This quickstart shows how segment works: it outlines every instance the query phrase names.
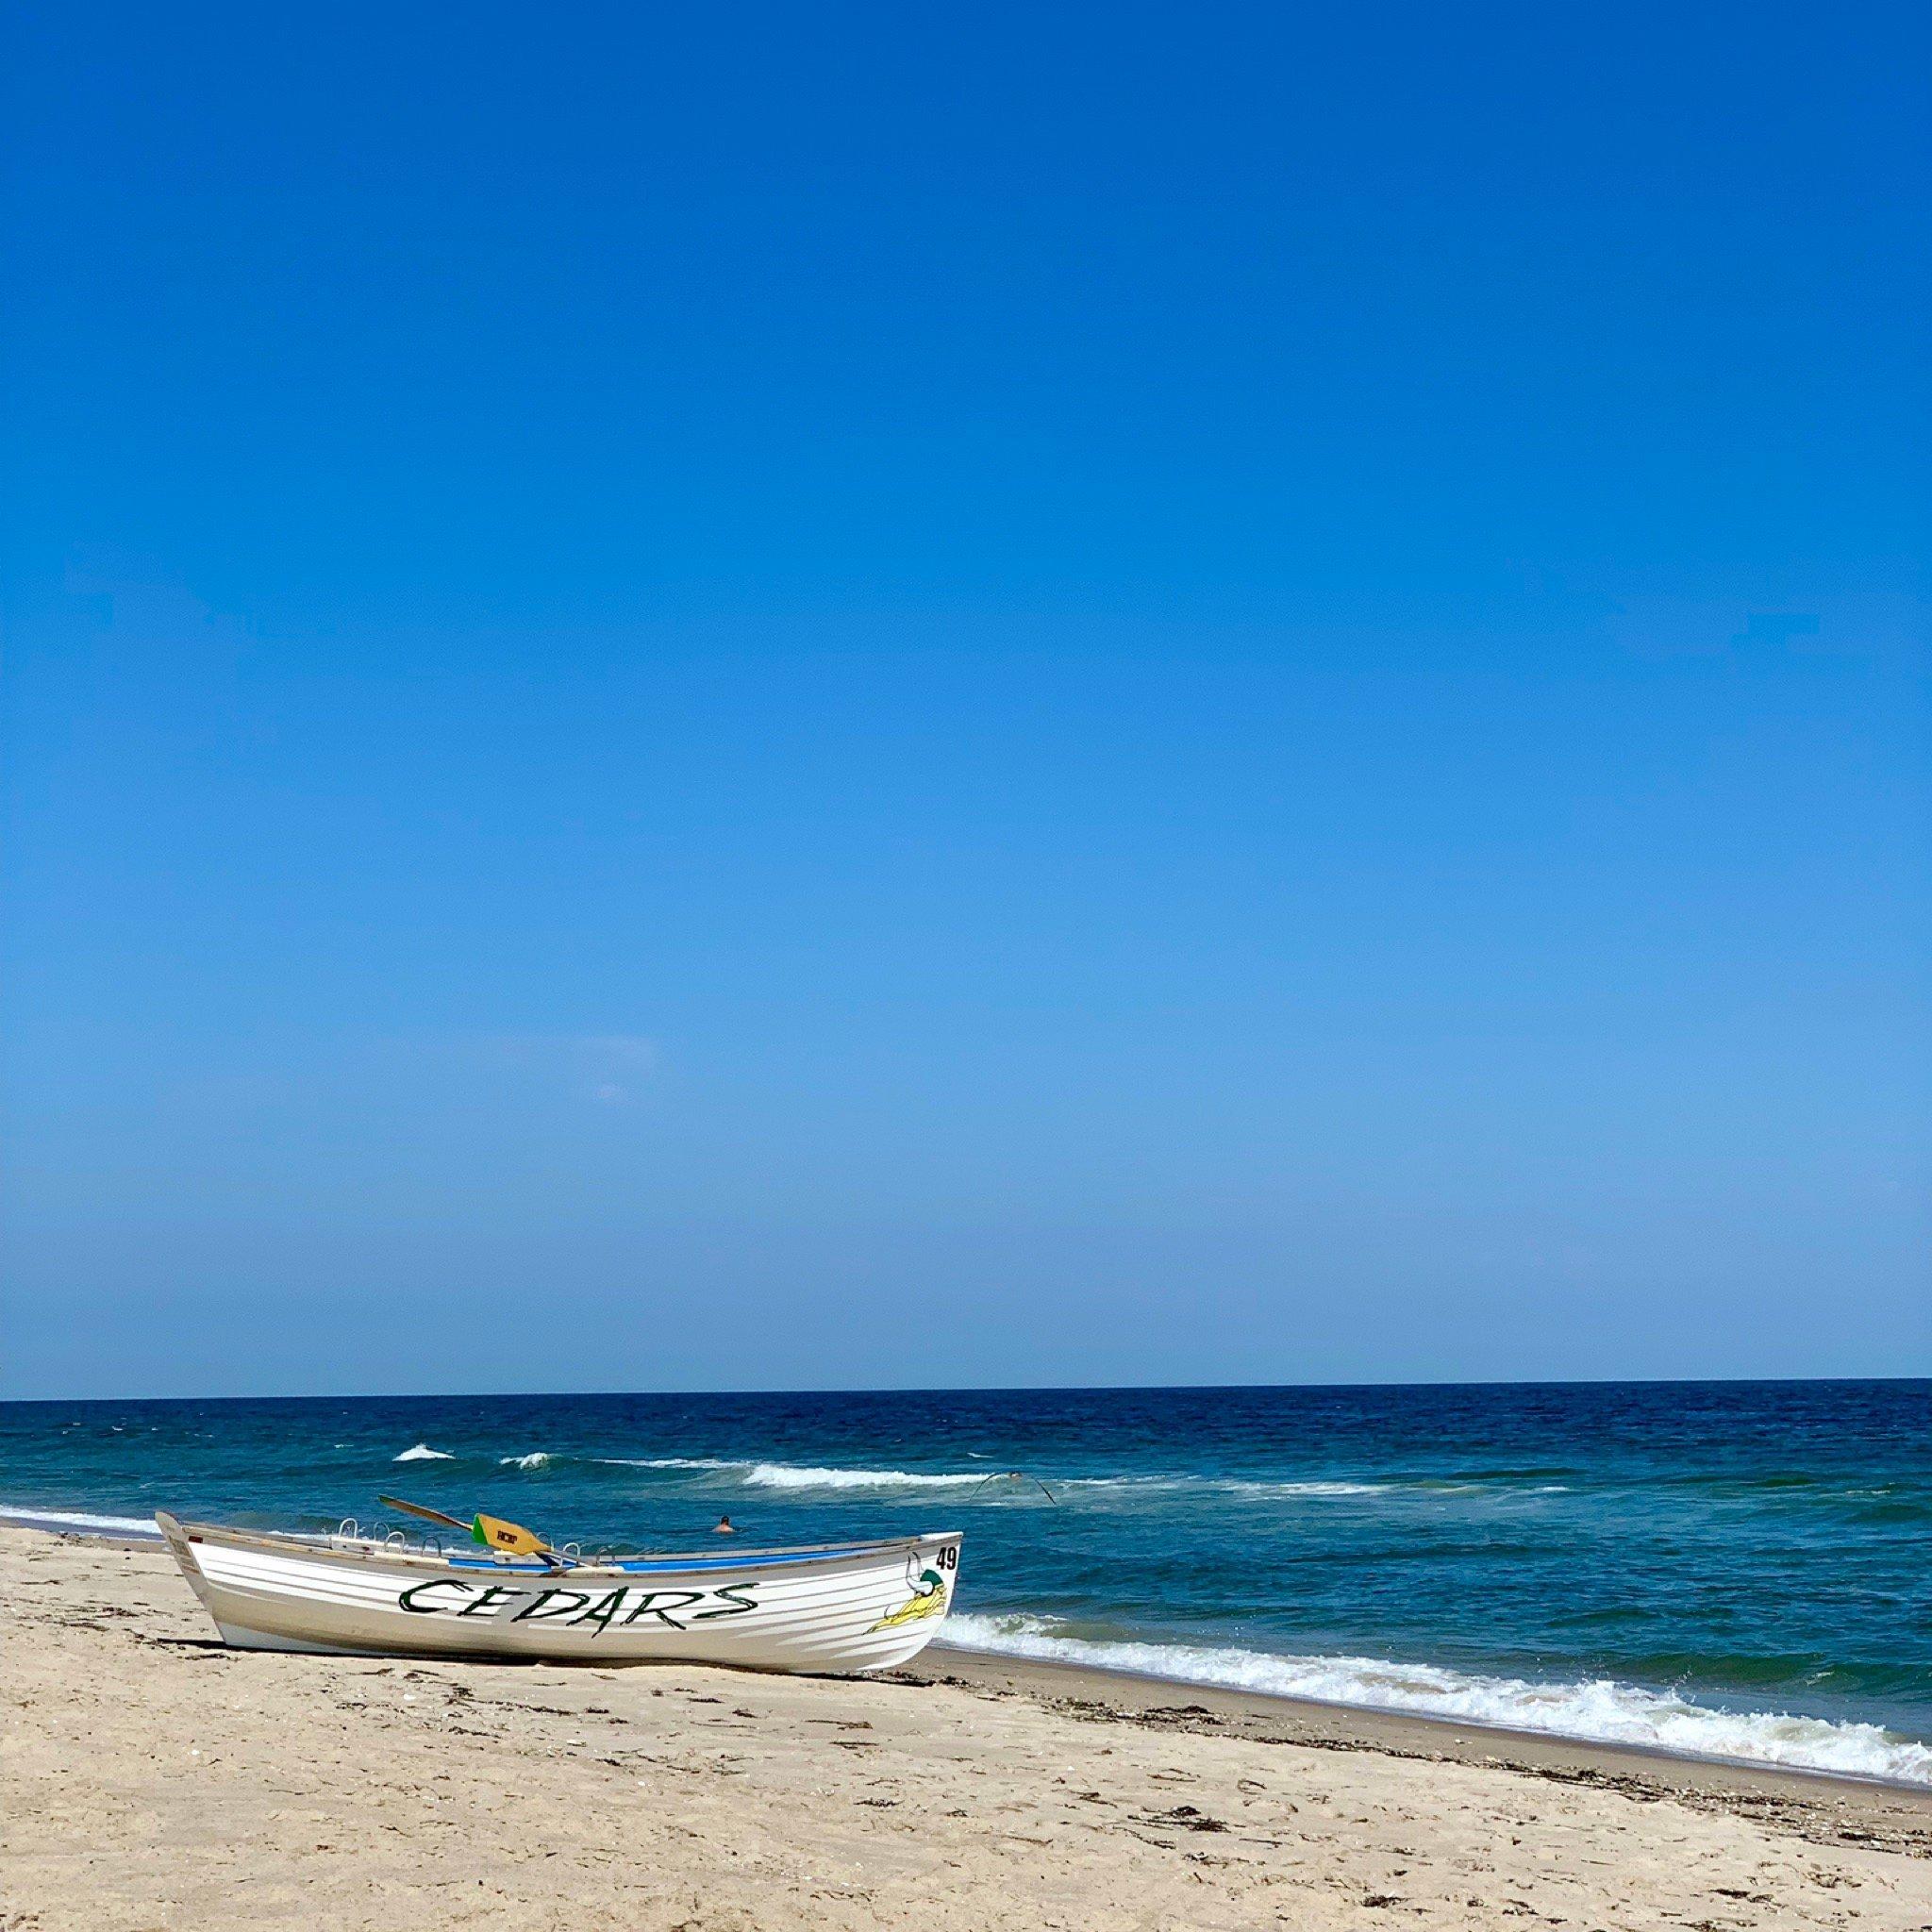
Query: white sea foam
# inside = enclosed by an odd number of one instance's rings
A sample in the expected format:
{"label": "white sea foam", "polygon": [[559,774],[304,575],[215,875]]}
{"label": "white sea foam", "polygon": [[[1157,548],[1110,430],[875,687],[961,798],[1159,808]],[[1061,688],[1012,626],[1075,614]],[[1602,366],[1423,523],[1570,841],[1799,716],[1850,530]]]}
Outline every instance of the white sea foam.
{"label": "white sea foam", "polygon": [[949,1488],[985,1483],[994,1479],[986,1472],[954,1473],[924,1473],[881,1469],[858,1469],[797,1465],[765,1461],[707,1457],[658,1457],[655,1458],[598,1458],[605,1462],[630,1467],[736,1473],[747,1487],[785,1490],[842,1490]]}
{"label": "white sea foam", "polygon": [[[1480,1482],[1433,1478],[1347,1479],[1343,1478],[1249,1478],[1177,1472],[1074,1476],[1046,1472],[1041,1479],[1054,1492],[1137,1493],[1149,1496],[1169,1492],[1198,1498],[1212,1496],[1322,1500],[1374,1497],[1436,1499],[1485,1491],[1491,1487]],[[608,1466],[714,1473],[734,1477],[745,1487],[785,1491],[863,1491],[959,1489],[987,1484],[991,1496],[999,1496],[998,1479],[1006,1471],[919,1472],[895,1469],[803,1465],[746,1457],[661,1457],[592,1458]],[[1536,1492],[1557,1492],[1565,1486],[1552,1484]],[[974,1459],[993,1459],[970,1451],[964,1453]]]}
{"label": "white sea foam", "polygon": [[1379,1493],[1391,1486],[1385,1484],[1333,1480],[1274,1481],[1238,1479],[1216,1480],[1204,1479],[1213,1486],[1239,1494],[1327,1497],[1356,1496]]}
{"label": "white sea foam", "polygon": [[958,1473],[917,1473],[890,1470],[826,1468],[759,1462],[752,1466],[744,1478],[748,1486],[777,1489],[803,1489],[949,1488],[988,1482],[986,1472]]}
{"label": "white sea foam", "polygon": [[[734,1474],[747,1487],[779,1490],[832,1490],[948,1489],[996,1484],[1004,1471],[932,1472],[802,1465],[755,1459],[702,1457],[667,1457],[643,1458],[596,1457],[607,1465],[650,1469],[698,1471]],[[1057,1491],[1215,1491],[1232,1495],[1332,1498],[1375,1495],[1402,1489],[1425,1489],[1438,1494],[1474,1486],[1330,1480],[1268,1480],[1229,1478],[1182,1474],[1139,1474],[1109,1476],[1045,1476],[1046,1484]]]}
{"label": "white sea foam", "polygon": [[420,1442],[395,1457],[393,1460],[398,1463],[441,1459],[457,1459],[453,1454],[434,1449],[424,1442]]}
{"label": "white sea foam", "polygon": [[138,1519],[125,1516],[97,1514],[79,1510],[52,1510],[0,1504],[0,1519],[60,1528],[112,1531],[121,1534],[158,1538],[159,1533],[152,1518]]}
{"label": "white sea foam", "polygon": [[600,1457],[592,1459],[606,1465],[653,1469],[709,1470],[713,1471],[744,1470],[752,1466],[749,1462],[709,1457],[674,1457],[645,1458]]}
{"label": "white sea foam", "polygon": [[526,1470],[540,1468],[548,1463],[551,1458],[550,1453],[540,1451],[519,1456],[509,1456],[499,1458],[499,1466],[519,1468]]}
{"label": "white sea foam", "polygon": [[1474,1486],[1332,1479],[1269,1479],[1176,1474],[1091,1477],[1046,1477],[1054,1489],[1108,1491],[1124,1490],[1184,1491],[1195,1496],[1206,1494],[1279,1498],[1340,1498],[1391,1494],[1399,1491],[1446,1493]]}
{"label": "white sea foam", "polygon": [[1604,1680],[1545,1684],[1362,1657],[1274,1655],[1237,1648],[1091,1640],[1061,1635],[1050,1622],[1034,1617],[956,1614],[947,1621],[943,1642],[976,1651],[1079,1663],[1185,1683],[1215,1686],[1660,1750],[1678,1756],[1741,1760],[1932,1786],[1932,1745],[1896,1736],[1874,1725],[1783,1714],[1733,1712],[1698,1705],[1680,1697]]}

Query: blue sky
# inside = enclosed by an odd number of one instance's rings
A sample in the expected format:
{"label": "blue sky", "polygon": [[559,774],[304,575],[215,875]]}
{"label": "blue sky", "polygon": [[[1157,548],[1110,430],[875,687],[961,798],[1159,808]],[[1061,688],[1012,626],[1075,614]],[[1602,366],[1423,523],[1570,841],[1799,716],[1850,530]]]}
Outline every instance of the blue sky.
{"label": "blue sky", "polygon": [[63,9],[22,27],[4,105],[13,155],[5,708],[5,1394],[1926,1373],[1928,1100],[1924,495],[1924,14],[1913,8],[1156,10],[1113,6],[909,17],[901,9],[686,11]]}

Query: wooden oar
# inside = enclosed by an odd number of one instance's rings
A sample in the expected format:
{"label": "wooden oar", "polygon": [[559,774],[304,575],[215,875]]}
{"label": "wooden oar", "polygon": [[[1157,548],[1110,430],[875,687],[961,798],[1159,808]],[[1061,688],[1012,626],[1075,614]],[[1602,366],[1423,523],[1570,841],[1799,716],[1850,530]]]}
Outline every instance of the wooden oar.
{"label": "wooden oar", "polygon": [[439,1510],[391,1496],[378,1494],[378,1502],[385,1506],[451,1527],[469,1532],[473,1529],[471,1524]]}
{"label": "wooden oar", "polygon": [[391,1496],[379,1495],[377,1500],[384,1505],[468,1533],[475,1542],[506,1554],[535,1557],[556,1569],[568,1567],[568,1560],[554,1551],[536,1534],[521,1525],[479,1512],[470,1524],[443,1512]]}

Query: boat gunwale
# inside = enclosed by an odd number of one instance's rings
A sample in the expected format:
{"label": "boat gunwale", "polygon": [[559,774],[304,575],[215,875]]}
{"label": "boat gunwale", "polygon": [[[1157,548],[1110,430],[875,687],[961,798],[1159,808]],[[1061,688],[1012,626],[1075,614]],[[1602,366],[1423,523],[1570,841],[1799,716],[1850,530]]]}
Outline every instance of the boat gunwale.
{"label": "boat gunwale", "polygon": [[772,1559],[791,1559],[799,1567],[858,1558],[912,1554],[931,1544],[963,1541],[963,1531],[941,1530],[855,1543],[747,1547],[729,1551],[712,1547],[698,1551],[609,1553],[600,1560],[568,1559],[568,1571],[552,1570],[538,1561],[505,1560],[480,1550],[475,1558],[416,1545],[382,1542],[369,1538],[341,1539],[332,1532],[309,1538],[295,1533],[248,1529],[175,1518],[158,1510],[155,1519],[164,1537],[264,1550],[269,1554],[312,1560],[404,1563],[447,1571],[530,1576],[568,1574],[584,1576],[636,1574],[621,1566],[633,1564],[710,1570],[761,1566]]}

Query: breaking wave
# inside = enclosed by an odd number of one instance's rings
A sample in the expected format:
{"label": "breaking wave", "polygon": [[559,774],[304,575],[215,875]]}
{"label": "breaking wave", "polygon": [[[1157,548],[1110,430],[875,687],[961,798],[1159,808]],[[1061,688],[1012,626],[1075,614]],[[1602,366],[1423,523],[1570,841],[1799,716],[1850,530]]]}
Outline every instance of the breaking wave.
{"label": "breaking wave", "polygon": [[990,1479],[986,1472],[956,1473],[915,1473],[889,1470],[862,1470],[759,1463],[752,1466],[744,1478],[748,1486],[781,1490],[815,1488],[819,1489],[948,1488],[984,1483]]}
{"label": "breaking wave", "polygon": [[398,1463],[430,1460],[453,1460],[458,1458],[451,1453],[437,1450],[423,1442],[417,1444],[396,1456],[393,1460]]}
{"label": "breaking wave", "polygon": [[[1013,1472],[996,1466],[958,1471],[912,1471],[908,1468],[840,1468],[807,1462],[762,1462],[754,1457],[718,1457],[714,1455],[658,1455],[654,1457],[594,1457],[591,1459],[614,1468],[680,1468],[733,1477],[749,1490],[958,1490],[996,1484]],[[1038,1476],[1057,1491],[1134,1491],[1143,1496],[1169,1491],[1189,1495],[1236,1495],[1240,1497],[1347,1497],[1354,1495],[1450,1495],[1481,1489],[1483,1484],[1408,1478],[1366,1483],[1327,1477],[1273,1481],[1242,1476],[1197,1476],[1176,1473],[1130,1476],[1061,1476],[1050,1471],[1024,1471],[1025,1479]],[[504,1459],[529,1467],[521,1456]]]}
{"label": "breaking wave", "polygon": [[549,1452],[538,1451],[524,1455],[507,1456],[499,1458],[499,1466],[530,1470],[543,1467],[552,1459]]}
{"label": "breaking wave", "polygon": [[[591,1458],[607,1466],[713,1473],[732,1476],[746,1487],[785,1491],[859,1491],[956,1489],[995,1484],[1009,1472],[995,1468],[968,1472],[930,1472],[793,1464],[745,1457],[662,1457]],[[1250,1479],[1177,1473],[1070,1476],[1048,1471],[1041,1478],[1056,1491],[1217,1493],[1232,1496],[1295,1498],[1349,1498],[1403,1492],[1444,1495],[1480,1488],[1472,1482],[1422,1479],[1370,1481],[1341,1479]],[[504,1458],[526,1466],[523,1458]]]}
{"label": "breaking wave", "polygon": [[1085,1639],[1058,1634],[1051,1622],[1032,1616],[955,1614],[945,1624],[944,1643],[978,1652],[1081,1664],[1165,1679],[1657,1750],[1682,1757],[1729,1759],[1932,1786],[1932,1746],[1866,1724],[1772,1713],[1740,1713],[1695,1704],[1673,1694],[1601,1680],[1546,1684],[1363,1657],[1274,1655],[1236,1648]]}
{"label": "breaking wave", "polygon": [[747,1469],[753,1465],[743,1461],[708,1457],[674,1457],[646,1458],[633,1457],[598,1457],[592,1459],[608,1466],[656,1469],[711,1470],[718,1471]]}
{"label": "breaking wave", "polygon": [[735,1473],[747,1487],[781,1490],[853,1490],[947,1488],[984,1483],[990,1479],[989,1472],[953,1473],[926,1473],[793,1465],[774,1462],[708,1457],[664,1457],[657,1458],[600,1458],[608,1462],[640,1468],[694,1470]]}

